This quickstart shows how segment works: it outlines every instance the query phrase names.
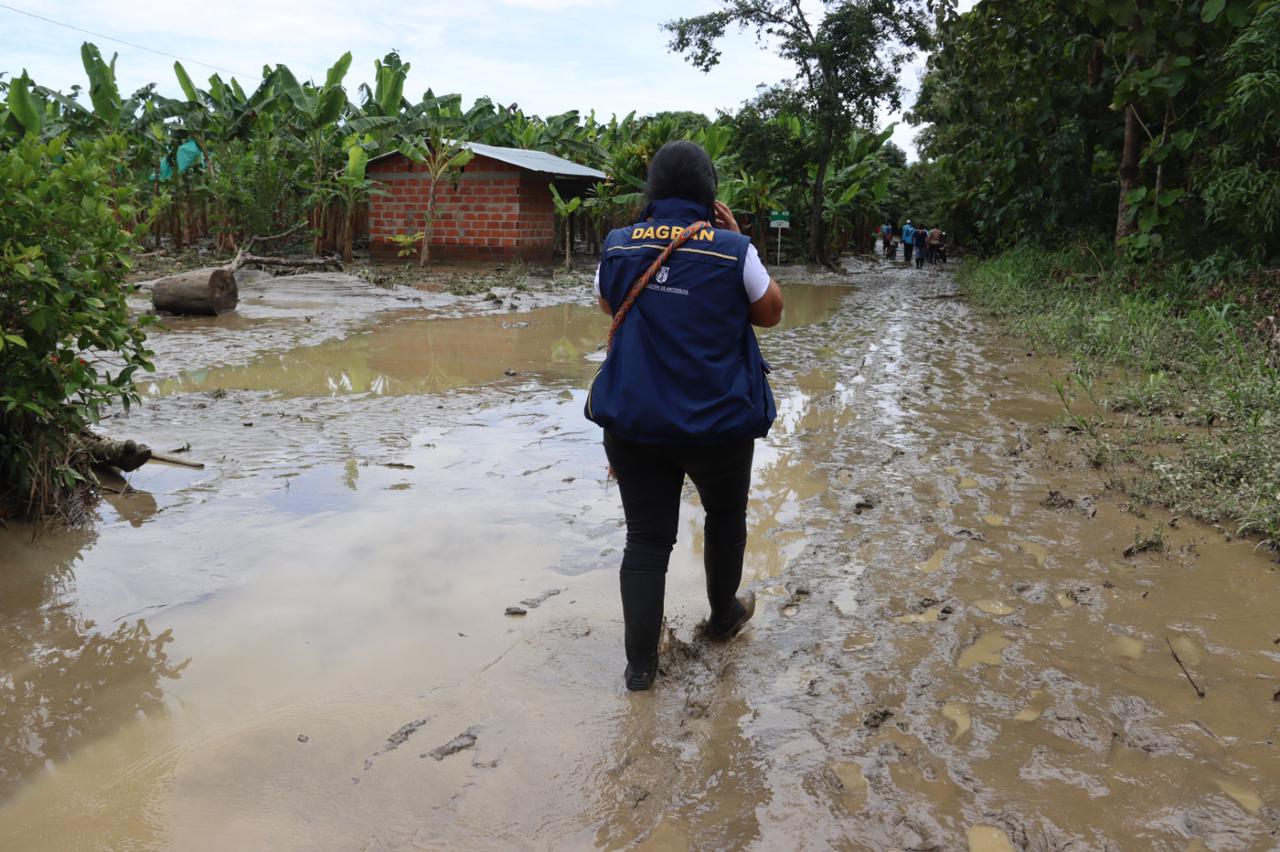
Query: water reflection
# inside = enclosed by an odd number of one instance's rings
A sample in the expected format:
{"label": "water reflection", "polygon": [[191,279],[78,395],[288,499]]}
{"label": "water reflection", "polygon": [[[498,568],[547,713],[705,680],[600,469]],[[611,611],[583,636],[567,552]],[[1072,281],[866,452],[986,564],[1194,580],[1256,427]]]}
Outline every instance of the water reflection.
{"label": "water reflection", "polygon": [[[599,349],[606,335],[609,320],[592,306],[561,304],[524,313],[451,319],[433,318],[402,319],[340,340],[264,355],[247,365],[192,369],[150,387],[153,394],[162,394],[227,388],[268,391],[287,397],[361,394],[394,395],[435,393],[500,381],[512,373],[535,373],[542,378],[584,384],[598,365],[586,357]],[[832,286],[789,285],[783,322],[764,336],[819,322],[830,316],[852,288]]]}
{"label": "water reflection", "polygon": [[47,533],[34,543],[26,530],[9,530],[0,535],[0,692],[0,803],[5,801],[46,768],[69,757],[79,749],[140,717],[164,712],[163,679],[177,679],[189,661],[173,662],[165,647],[173,640],[169,630],[153,635],[143,619],[105,629],[81,615],[73,603],[66,601],[81,552],[95,541],[96,534],[82,529]]}

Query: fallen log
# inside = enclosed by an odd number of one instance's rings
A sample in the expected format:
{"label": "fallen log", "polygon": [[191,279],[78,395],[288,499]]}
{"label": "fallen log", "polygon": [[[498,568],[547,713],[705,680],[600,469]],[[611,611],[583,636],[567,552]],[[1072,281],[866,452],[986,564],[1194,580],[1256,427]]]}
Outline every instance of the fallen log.
{"label": "fallen log", "polygon": [[154,308],[158,311],[175,314],[215,316],[235,309],[238,302],[238,290],[233,269],[225,267],[213,267],[178,273],[155,281],[152,286],[152,300]]}
{"label": "fallen log", "polygon": [[292,273],[307,271],[342,271],[341,259],[334,257],[286,257],[254,255],[242,249],[225,268],[234,271],[247,266],[252,266],[275,272],[288,271]]}
{"label": "fallen log", "polygon": [[117,468],[125,472],[136,470],[152,458],[152,452],[149,447],[131,440],[119,441],[85,432],[80,435],[80,442],[95,464]]}

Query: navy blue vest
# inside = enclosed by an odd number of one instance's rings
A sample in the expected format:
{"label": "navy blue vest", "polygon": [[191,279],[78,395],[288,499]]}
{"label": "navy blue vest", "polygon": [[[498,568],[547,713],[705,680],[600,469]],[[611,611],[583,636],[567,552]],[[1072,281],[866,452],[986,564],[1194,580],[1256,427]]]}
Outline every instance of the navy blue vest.
{"label": "navy blue vest", "polygon": [[[748,317],[749,302],[743,285],[743,268],[750,239],[732,231],[710,228],[680,246],[637,299],[615,337],[612,349],[587,392],[586,417],[626,440],[643,443],[708,445],[738,438],[764,437],[777,414],[766,376],[767,369]],[[653,202],[645,213],[653,218],[610,232],[602,248],[600,290],[615,312],[646,268],[680,230],[698,220],[710,220],[710,211],[692,202],[674,198]]]}

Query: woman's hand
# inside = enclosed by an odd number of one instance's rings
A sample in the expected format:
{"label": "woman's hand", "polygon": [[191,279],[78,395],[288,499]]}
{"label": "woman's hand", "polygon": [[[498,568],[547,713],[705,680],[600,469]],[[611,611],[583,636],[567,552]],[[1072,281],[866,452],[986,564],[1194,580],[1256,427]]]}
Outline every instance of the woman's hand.
{"label": "woman's hand", "polygon": [[719,228],[723,228],[737,233],[741,233],[739,226],[730,209],[723,202],[715,201],[714,206],[714,225]]}

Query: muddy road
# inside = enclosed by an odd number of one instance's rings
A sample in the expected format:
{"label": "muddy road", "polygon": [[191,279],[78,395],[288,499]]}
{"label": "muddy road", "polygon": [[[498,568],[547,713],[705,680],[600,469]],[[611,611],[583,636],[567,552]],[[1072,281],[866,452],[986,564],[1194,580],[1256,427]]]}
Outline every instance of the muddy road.
{"label": "muddy road", "polygon": [[1065,365],[1033,356],[969,310],[944,273],[868,267],[837,278],[784,269],[786,322],[761,337],[779,401],[779,422],[757,453],[746,577],[761,599],[753,625],[728,648],[696,642],[692,628],[704,616],[697,497],[690,487],[669,578],[664,673],[652,694],[625,693],[616,571],[623,539],[620,503],[581,403],[606,327],[585,293],[502,294],[498,301],[320,285],[290,294],[261,282],[235,318],[178,322],[156,338],[157,369],[145,407],[109,422],[109,431],[207,461],[204,471],[150,465],[129,477],[135,493],[109,497],[93,530],[46,535],[33,545],[21,529],[0,534],[0,847],[16,849],[789,849],[1277,849],[1280,839],[1280,573],[1251,546],[1191,522],[1124,510],[1056,424],[1061,409],[1051,383]]}

